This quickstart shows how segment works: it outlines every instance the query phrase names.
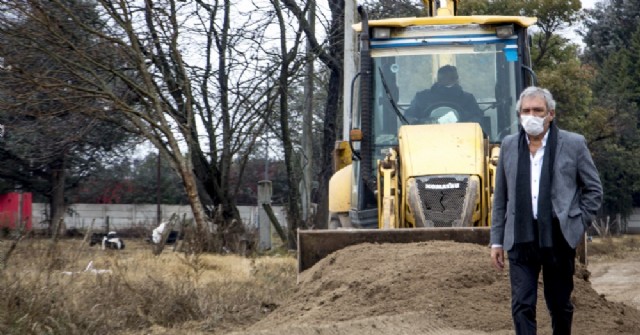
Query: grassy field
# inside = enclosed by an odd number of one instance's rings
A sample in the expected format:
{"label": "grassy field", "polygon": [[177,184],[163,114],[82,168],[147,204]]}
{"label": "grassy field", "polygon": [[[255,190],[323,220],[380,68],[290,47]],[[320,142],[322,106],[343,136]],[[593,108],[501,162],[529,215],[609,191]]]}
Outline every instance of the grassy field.
{"label": "grassy field", "polygon": [[[160,256],[154,256],[150,246],[141,240],[126,240],[126,250],[102,250],[97,246],[91,247],[79,239],[64,239],[54,243],[47,239],[27,238],[19,243],[8,259],[4,259],[13,242],[9,239],[0,240],[0,335],[31,334],[124,334],[128,335],[209,334],[225,334],[257,322],[283,303],[296,287],[296,259],[288,253],[247,257],[208,254],[192,255],[172,251],[169,245]],[[590,258],[617,260],[640,250],[640,238],[627,236],[612,238],[596,238],[588,244]]]}
{"label": "grassy field", "polygon": [[[90,247],[81,240],[61,240],[56,243],[43,239],[25,239],[19,243],[9,258],[3,262],[0,277],[0,334],[148,334],[147,329],[173,329],[180,334],[204,332],[218,334],[256,322],[279,304],[295,286],[296,274],[294,257],[286,255],[282,256],[241,257],[232,255],[187,255],[167,249],[159,256],[153,256],[150,246],[143,242],[127,240],[127,248],[121,251],[101,250],[98,246]],[[11,240],[1,240],[0,245],[0,256],[6,255],[11,246]]]}
{"label": "grassy field", "polygon": [[604,237],[606,238],[594,237],[592,241],[587,244],[587,248],[589,257],[612,258],[625,258],[629,252],[635,252],[640,251],[640,236],[636,235],[620,235],[622,236]]}

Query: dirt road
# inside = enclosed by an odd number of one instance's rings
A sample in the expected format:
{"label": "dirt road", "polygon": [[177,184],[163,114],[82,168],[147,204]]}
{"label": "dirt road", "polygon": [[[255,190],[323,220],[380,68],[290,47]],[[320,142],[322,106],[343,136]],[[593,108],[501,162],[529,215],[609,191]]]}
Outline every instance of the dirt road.
{"label": "dirt road", "polygon": [[599,293],[604,295],[607,300],[617,302],[625,303],[640,310],[640,251],[626,251],[621,258],[609,257],[602,255],[593,258],[588,267],[591,273],[591,280],[593,288]]}

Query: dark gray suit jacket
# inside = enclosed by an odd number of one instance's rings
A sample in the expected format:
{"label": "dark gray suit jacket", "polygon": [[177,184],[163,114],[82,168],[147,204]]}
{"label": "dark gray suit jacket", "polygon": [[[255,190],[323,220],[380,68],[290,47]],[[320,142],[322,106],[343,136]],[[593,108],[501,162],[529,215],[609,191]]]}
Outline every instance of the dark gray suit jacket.
{"label": "dark gray suit jacket", "polygon": [[[586,228],[589,227],[602,202],[602,188],[598,173],[586,144],[585,138],[581,135],[559,129],[558,135],[551,194],[553,209],[560,223],[563,235],[572,248],[576,247]],[[502,143],[496,177],[491,226],[491,245],[499,244],[503,245],[503,249],[508,251],[513,247],[514,241],[515,209],[515,190],[518,160],[518,134],[506,136]]]}

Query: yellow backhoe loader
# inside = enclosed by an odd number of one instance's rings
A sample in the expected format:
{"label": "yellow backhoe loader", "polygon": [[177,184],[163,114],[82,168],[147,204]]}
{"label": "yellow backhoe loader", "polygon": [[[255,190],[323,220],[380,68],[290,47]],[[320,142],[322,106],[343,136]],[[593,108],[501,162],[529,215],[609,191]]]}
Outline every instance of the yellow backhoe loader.
{"label": "yellow backhoe loader", "polygon": [[[337,142],[335,151],[336,171],[329,184],[329,201],[330,221],[328,230],[302,230],[298,232],[299,271],[305,270],[332,252],[350,245],[364,242],[401,243],[434,240],[444,240],[488,244],[494,176],[501,141],[505,136],[518,132],[518,120],[515,107],[518,96],[525,87],[535,83],[535,75],[530,67],[528,27],[536,22],[536,18],[509,16],[456,16],[457,1],[424,0],[430,17],[397,18],[369,21],[365,9],[358,7],[362,22],[352,27],[359,36],[359,52],[345,53],[345,63],[354,60],[359,64],[359,73],[345,73],[345,87],[349,88],[344,116],[346,124],[345,140]],[[458,99],[446,99],[434,88],[441,68],[456,69],[458,88],[475,98],[475,107],[464,102],[470,97],[458,94]]]}

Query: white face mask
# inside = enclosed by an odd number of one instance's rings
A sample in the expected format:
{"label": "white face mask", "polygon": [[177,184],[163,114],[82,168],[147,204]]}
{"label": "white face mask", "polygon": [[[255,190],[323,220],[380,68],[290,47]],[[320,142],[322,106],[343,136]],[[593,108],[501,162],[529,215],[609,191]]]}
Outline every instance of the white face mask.
{"label": "white face mask", "polygon": [[539,117],[531,115],[521,115],[520,117],[522,126],[527,134],[534,136],[540,135],[544,130],[544,122],[547,117]]}

